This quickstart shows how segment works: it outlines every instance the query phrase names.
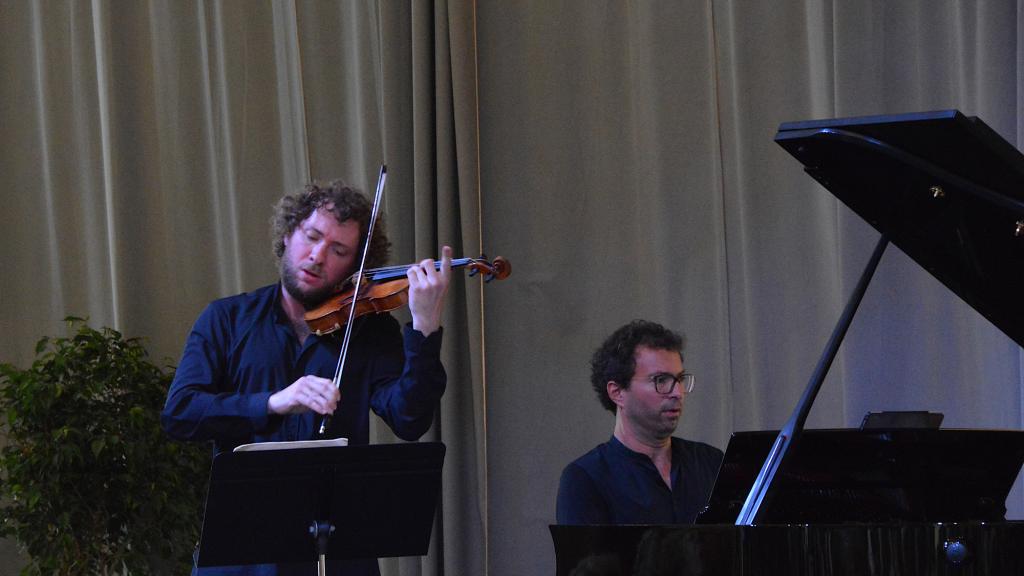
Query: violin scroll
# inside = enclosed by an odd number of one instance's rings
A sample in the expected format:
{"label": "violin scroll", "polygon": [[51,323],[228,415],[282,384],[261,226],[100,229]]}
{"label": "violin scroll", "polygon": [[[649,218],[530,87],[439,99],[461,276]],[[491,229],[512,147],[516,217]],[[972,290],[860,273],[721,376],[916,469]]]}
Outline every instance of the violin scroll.
{"label": "violin scroll", "polygon": [[493,261],[487,262],[485,255],[478,259],[471,259],[467,266],[469,270],[468,276],[472,277],[479,273],[485,274],[484,281],[488,283],[496,279],[501,280],[507,278],[511,273],[511,265],[508,260],[502,257],[496,257]]}

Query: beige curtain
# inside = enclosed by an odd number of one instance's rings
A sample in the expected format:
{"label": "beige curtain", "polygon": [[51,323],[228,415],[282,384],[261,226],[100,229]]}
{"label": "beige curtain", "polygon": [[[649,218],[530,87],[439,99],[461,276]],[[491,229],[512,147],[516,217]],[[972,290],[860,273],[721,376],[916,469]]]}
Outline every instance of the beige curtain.
{"label": "beige curtain", "polygon": [[[429,557],[381,561],[385,574],[545,574],[554,569],[550,535],[558,473],[566,463],[611,435],[612,419],[593,398],[587,383],[589,353],[613,328],[635,317],[654,319],[687,333],[687,367],[699,376],[679,434],[724,447],[731,431],[779,427],[790,413],[878,235],[809,178],[771,138],[781,121],[954,108],[981,118],[1015,145],[1023,128],[1020,5],[1012,0],[552,1],[89,1],[16,1],[0,3],[0,188],[5,207],[0,212],[0,361],[27,365],[37,338],[61,331],[61,317],[72,313],[147,339],[154,357],[175,363],[189,326],[207,301],[275,281],[267,225],[271,203],[309,178],[336,178],[370,190],[380,162],[390,170],[385,212],[398,263],[436,254],[439,243],[451,243],[460,255],[505,255],[515,267],[511,279],[485,287],[459,277],[447,302],[444,358],[451,380],[431,437],[448,445],[439,519]],[[812,427],[856,426],[866,410],[926,409],[945,413],[947,427],[1021,428],[1024,411],[1024,360],[1021,349],[895,248],[889,247],[809,420]],[[17,574],[17,551],[0,542],[0,576]],[[1018,484],[1008,503],[1011,518],[1024,517],[1024,496]],[[375,440],[392,440],[381,425]]]}

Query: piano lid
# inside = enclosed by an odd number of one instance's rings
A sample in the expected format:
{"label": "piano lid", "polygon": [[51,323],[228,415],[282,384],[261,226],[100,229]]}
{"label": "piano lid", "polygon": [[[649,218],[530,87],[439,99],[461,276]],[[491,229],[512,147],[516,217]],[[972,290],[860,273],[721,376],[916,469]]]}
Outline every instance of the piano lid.
{"label": "piano lid", "polygon": [[888,233],[892,242],[1021,346],[1024,342],[1024,156],[977,117],[968,117],[955,110],[935,112],[783,123],[774,140],[805,165],[805,171],[879,231]]}

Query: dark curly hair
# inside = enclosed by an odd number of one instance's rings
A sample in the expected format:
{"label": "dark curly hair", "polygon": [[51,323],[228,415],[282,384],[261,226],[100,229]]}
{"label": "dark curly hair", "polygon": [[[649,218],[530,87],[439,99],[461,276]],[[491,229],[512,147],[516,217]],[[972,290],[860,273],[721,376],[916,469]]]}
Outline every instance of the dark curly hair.
{"label": "dark curly hair", "polygon": [[601,403],[606,409],[614,413],[616,409],[607,392],[607,383],[612,381],[627,389],[636,369],[635,357],[636,349],[641,346],[656,350],[666,350],[678,352],[682,360],[683,337],[659,324],[643,320],[635,320],[614,331],[594,353],[591,360],[591,384]]}
{"label": "dark curly hair", "polygon": [[[284,196],[275,206],[271,222],[274,254],[278,261],[284,252],[285,239],[307,218],[317,209],[322,209],[331,213],[339,223],[349,220],[353,220],[359,223],[361,240],[358,254],[361,256],[367,230],[372,212],[372,204],[361,192],[346,185],[339,179],[326,184],[318,181],[305,185],[303,189]],[[389,257],[391,245],[385,230],[383,215],[379,213],[366,261],[367,270],[385,265]]]}

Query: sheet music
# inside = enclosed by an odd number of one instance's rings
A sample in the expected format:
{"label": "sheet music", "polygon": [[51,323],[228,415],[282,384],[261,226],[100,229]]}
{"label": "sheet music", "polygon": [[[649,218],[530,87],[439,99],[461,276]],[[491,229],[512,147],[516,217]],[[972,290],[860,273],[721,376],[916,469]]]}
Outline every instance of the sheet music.
{"label": "sheet music", "polygon": [[294,441],[270,442],[243,444],[234,448],[233,452],[258,451],[273,450],[312,448],[335,447],[347,446],[348,442],[347,438],[334,438],[332,439]]}

